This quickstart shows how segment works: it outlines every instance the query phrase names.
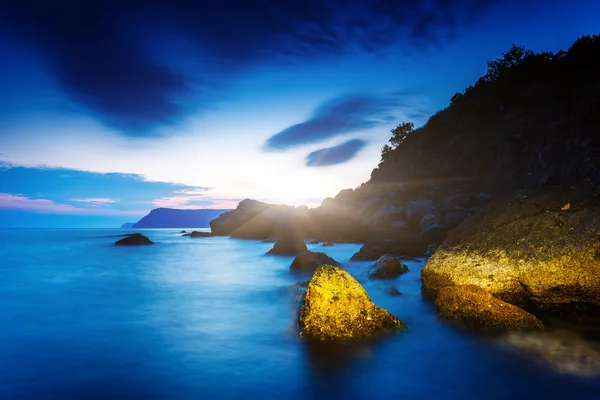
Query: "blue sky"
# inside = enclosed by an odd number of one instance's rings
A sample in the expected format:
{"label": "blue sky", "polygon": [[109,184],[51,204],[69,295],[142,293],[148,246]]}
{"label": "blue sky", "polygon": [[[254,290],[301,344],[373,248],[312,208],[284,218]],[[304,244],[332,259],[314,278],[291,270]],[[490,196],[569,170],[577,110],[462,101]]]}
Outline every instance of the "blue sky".
{"label": "blue sky", "polygon": [[412,0],[408,1],[267,1],[179,2],[177,8],[165,1],[156,1],[142,9],[127,1],[20,4],[0,5],[0,181],[0,226],[115,226],[138,219],[154,207],[195,208],[230,208],[246,197],[270,202],[314,206],[345,188],[352,188],[367,180],[394,125],[408,119],[419,126],[432,114],[447,105],[450,97],[485,73],[487,61],[500,57],[514,43],[539,51],[566,49],[578,36],[600,32],[600,3],[589,1]]}

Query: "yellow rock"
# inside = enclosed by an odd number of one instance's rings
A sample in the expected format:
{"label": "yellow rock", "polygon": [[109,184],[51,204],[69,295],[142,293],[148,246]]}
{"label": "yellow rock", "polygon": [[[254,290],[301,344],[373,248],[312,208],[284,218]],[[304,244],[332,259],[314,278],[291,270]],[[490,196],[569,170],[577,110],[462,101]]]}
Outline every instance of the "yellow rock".
{"label": "yellow rock", "polygon": [[348,273],[340,268],[328,265],[323,265],[316,270],[309,284],[302,308],[299,315],[298,324],[301,335],[312,339],[334,341],[347,341],[367,338],[379,332],[389,330],[406,330],[406,325],[387,311],[375,305],[371,300],[364,288]]}
{"label": "yellow rock", "polygon": [[461,285],[459,286],[446,286],[440,290],[436,299],[436,305],[439,316],[463,327],[476,328],[482,328],[488,330],[537,329],[543,328],[543,324],[533,315],[520,308],[504,302],[494,297],[485,290],[473,285]]}

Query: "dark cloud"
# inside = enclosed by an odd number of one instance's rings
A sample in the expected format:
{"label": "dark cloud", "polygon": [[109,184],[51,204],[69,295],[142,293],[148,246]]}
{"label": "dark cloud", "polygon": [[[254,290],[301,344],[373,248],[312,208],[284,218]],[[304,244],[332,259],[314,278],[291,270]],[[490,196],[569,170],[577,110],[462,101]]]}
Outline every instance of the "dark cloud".
{"label": "dark cloud", "polygon": [[269,138],[266,143],[266,149],[281,150],[304,144],[318,142],[336,136],[372,128],[381,124],[387,124],[394,119],[392,113],[400,108],[409,106],[410,93],[397,92],[390,94],[376,96],[364,94],[346,95],[322,104],[308,120],[294,125],[287,128]]}
{"label": "dark cloud", "polygon": [[[106,124],[116,127],[131,135],[150,135],[157,126],[174,123],[191,111],[212,104],[235,74],[258,62],[295,61],[309,57],[353,51],[376,51],[393,44],[404,48],[419,47],[435,44],[457,31],[466,22],[487,9],[495,0],[381,0],[348,2],[341,0],[291,0],[278,2],[269,0],[223,0],[216,2],[184,0],[154,0],[143,2],[134,0],[76,1],[22,1],[6,1],[0,7],[0,33],[25,40],[45,53],[51,70],[73,99],[85,106]],[[187,42],[185,58],[197,60],[202,67],[192,73],[183,73],[169,57],[174,47],[162,48],[160,37],[183,37]]]}
{"label": "dark cloud", "polygon": [[306,159],[306,166],[313,167],[319,167],[328,166],[345,163],[355,157],[357,154],[366,144],[365,140],[354,139],[346,142],[340,145],[315,151],[309,154]]}

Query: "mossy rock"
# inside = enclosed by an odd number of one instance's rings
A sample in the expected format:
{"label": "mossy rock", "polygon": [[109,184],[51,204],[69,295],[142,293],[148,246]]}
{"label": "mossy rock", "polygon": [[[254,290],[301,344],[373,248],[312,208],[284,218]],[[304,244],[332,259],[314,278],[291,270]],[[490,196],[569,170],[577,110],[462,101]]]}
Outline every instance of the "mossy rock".
{"label": "mossy rock", "polygon": [[507,195],[490,202],[481,210],[452,231],[421,271],[424,294],[434,294],[445,286],[462,285],[474,285],[509,303],[540,313],[549,314],[577,323],[596,324],[600,321],[600,197],[595,190],[586,188],[556,187],[546,187]]}
{"label": "mossy rock", "polygon": [[406,330],[406,325],[387,311],[375,305],[363,287],[348,273],[340,268],[328,265],[323,265],[316,270],[308,286],[303,305],[300,311],[298,322],[298,327],[302,336],[322,341],[328,341],[343,342],[369,338],[380,332],[395,330]]}
{"label": "mossy rock", "polygon": [[489,330],[543,329],[543,324],[536,317],[524,310],[494,297],[485,290],[473,285],[463,285],[459,286],[445,286],[439,292],[435,302],[439,316],[462,327]]}

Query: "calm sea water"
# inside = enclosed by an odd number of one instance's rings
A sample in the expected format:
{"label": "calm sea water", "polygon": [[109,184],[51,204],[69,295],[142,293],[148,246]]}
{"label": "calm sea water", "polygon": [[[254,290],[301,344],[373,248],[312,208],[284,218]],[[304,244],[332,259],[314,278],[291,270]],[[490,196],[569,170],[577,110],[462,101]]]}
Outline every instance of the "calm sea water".
{"label": "calm sea water", "polygon": [[[433,304],[421,298],[419,276],[423,262],[407,262],[412,271],[389,283],[401,291],[402,296],[390,296],[379,282],[362,282],[374,301],[403,320],[411,331],[384,337],[375,343],[351,348],[316,348],[299,340],[294,328],[298,299],[290,284],[310,278],[294,275],[288,271],[292,258],[263,255],[273,245],[226,238],[182,238],[177,230],[143,230],[157,245],[144,247],[116,247],[112,245],[125,230],[0,230],[0,399],[202,399],[223,398],[290,399],[600,399],[600,380],[555,373],[549,366],[509,350],[493,341],[461,332],[436,319]],[[312,250],[326,251],[356,277],[368,263],[347,261],[360,245],[346,244],[328,248],[309,246]]]}

